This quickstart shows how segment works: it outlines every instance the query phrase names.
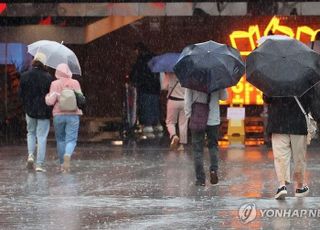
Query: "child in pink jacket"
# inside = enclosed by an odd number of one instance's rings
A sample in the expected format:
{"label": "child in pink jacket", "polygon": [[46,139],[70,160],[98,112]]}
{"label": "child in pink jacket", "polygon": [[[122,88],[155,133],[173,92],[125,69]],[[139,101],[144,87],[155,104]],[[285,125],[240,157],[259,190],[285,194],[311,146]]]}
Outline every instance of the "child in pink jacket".
{"label": "child in pink jacket", "polygon": [[70,171],[70,163],[71,157],[73,153],[77,143],[78,133],[80,121],[80,115],[82,115],[82,111],[78,108],[74,111],[61,111],[59,105],[59,99],[61,91],[65,88],[69,88],[81,93],[81,89],[80,85],[78,81],[72,78],[72,73],[69,68],[67,64],[62,63],[57,66],[55,74],[57,80],[53,81],[51,84],[49,93],[46,96],[46,101],[47,105],[53,106],[53,122],[55,131],[55,135],[57,144],[57,150],[62,171],[66,172]]}

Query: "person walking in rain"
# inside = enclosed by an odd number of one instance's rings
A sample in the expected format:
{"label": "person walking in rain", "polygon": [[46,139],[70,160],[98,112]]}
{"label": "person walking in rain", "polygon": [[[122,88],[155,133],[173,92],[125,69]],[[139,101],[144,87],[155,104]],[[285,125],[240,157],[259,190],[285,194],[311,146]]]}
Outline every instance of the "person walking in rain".
{"label": "person walking in rain", "polygon": [[44,63],[46,63],[46,56],[42,53],[37,53],[32,62],[32,67],[29,71],[22,73],[21,78],[19,92],[26,115],[27,131],[27,146],[28,150],[27,169],[33,169],[34,167],[35,153],[37,158],[35,170],[38,172],[45,172],[44,164],[46,152],[47,141],[50,125],[50,118],[52,114],[52,108],[46,105],[45,100],[45,96],[49,91],[50,85],[54,78],[49,74],[45,68]]}
{"label": "person walking in rain", "polygon": [[209,170],[210,176],[210,180],[211,184],[218,184],[218,163],[219,159],[218,152],[218,143],[220,120],[220,113],[219,100],[226,100],[228,96],[226,89],[215,91],[209,94],[190,89],[186,89],[185,96],[185,113],[187,118],[191,118],[192,108],[192,103],[196,102],[205,103],[209,102],[209,112],[206,130],[202,131],[195,131],[191,130],[192,144],[192,150],[194,157],[194,165],[195,169],[196,179],[195,185],[200,186],[205,186],[205,182],[206,176],[204,170],[203,159],[205,140],[205,136],[207,135],[208,146],[210,159],[210,166]]}
{"label": "person walking in rain", "polygon": [[[304,113],[301,110],[296,100],[292,97],[267,97],[265,94],[263,97],[265,102],[269,107],[269,111],[267,131],[271,134],[273,155],[274,155],[274,164],[279,186],[275,195],[275,199],[284,199],[287,195],[287,185],[291,183],[290,166],[291,156],[293,159],[293,164],[294,168],[293,173],[293,178],[297,183],[295,193],[296,198],[306,196],[309,192],[309,188],[305,181],[306,161],[307,139],[307,125]],[[313,110],[311,105],[313,94],[313,89],[311,89],[298,99],[306,112],[307,113]]]}
{"label": "person walking in rain", "polygon": [[61,104],[61,97],[62,91],[66,88],[70,89],[82,94],[81,88],[79,82],[72,78],[72,73],[69,68],[67,64],[62,63],[57,66],[55,74],[57,80],[53,81],[50,88],[50,92],[46,96],[46,101],[47,105],[53,106],[53,122],[55,131],[55,135],[57,144],[57,150],[60,164],[60,168],[62,172],[70,172],[70,165],[71,157],[74,152],[77,143],[79,126],[80,122],[80,115],[82,115],[82,111],[78,107],[74,110],[70,111],[63,110]]}
{"label": "person walking in rain", "polygon": [[[320,117],[320,84],[316,84],[314,87],[314,99],[312,102],[313,114],[314,117]],[[320,54],[320,31],[319,29],[315,36],[315,40],[308,44],[311,49]],[[320,129],[320,121],[317,121],[317,125],[319,131]],[[320,132],[318,132],[318,138],[320,138]]]}
{"label": "person walking in rain", "polygon": [[[184,108],[185,104],[184,102],[185,90],[180,84],[175,74],[173,73],[165,73],[163,81],[164,88],[168,90],[167,99],[167,107],[166,124],[169,135],[171,140],[170,147],[172,150],[176,150],[183,151],[186,144],[187,144],[188,120],[185,114]],[[177,135],[176,126],[179,122],[179,136]]]}
{"label": "person walking in rain", "polygon": [[138,115],[139,121],[143,128],[143,133],[151,133],[155,131],[164,131],[160,123],[160,78],[158,73],[152,73],[148,66],[148,62],[154,55],[143,43],[139,42],[135,44],[134,49],[137,55],[136,61],[129,76],[130,80],[137,89],[138,99]]}

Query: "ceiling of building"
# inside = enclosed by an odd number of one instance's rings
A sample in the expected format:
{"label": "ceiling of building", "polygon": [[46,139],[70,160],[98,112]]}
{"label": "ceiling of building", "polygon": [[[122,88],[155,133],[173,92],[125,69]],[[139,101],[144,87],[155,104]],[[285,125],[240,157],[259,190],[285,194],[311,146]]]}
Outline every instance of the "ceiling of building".
{"label": "ceiling of building", "polygon": [[316,1],[281,1],[273,0],[241,1],[232,0],[226,1],[170,1],[85,1],[78,0],[76,1],[44,1],[38,0],[35,4],[35,1],[11,0],[9,1],[1,1],[0,6],[0,33],[0,41],[17,40],[25,39],[29,42],[35,39],[44,39],[46,35],[53,40],[64,40],[69,39],[69,43],[87,43],[97,38],[136,21],[146,16],[196,16],[200,17],[213,16],[266,16],[280,15],[287,16],[291,15],[320,16],[320,2]]}
{"label": "ceiling of building", "polygon": [[5,26],[13,26],[34,25],[52,25],[65,26],[69,26],[80,27],[88,25],[106,17],[69,17],[49,16],[45,16],[19,17],[10,17],[0,16],[0,25]]}

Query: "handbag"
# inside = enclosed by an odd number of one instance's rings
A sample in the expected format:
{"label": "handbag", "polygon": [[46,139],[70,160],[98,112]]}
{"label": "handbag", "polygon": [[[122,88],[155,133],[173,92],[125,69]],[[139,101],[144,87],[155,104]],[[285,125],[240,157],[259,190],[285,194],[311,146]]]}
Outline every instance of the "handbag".
{"label": "handbag", "polygon": [[296,96],[294,97],[305,117],[307,125],[307,132],[308,130],[307,139],[307,144],[310,144],[312,139],[316,138],[317,134],[317,123],[314,119],[310,113],[308,115],[305,111],[303,107],[297,97]]}
{"label": "handbag", "polygon": [[209,93],[208,99],[208,103],[193,102],[189,126],[190,130],[197,132],[203,131],[206,129],[208,120],[209,112],[210,95]]}

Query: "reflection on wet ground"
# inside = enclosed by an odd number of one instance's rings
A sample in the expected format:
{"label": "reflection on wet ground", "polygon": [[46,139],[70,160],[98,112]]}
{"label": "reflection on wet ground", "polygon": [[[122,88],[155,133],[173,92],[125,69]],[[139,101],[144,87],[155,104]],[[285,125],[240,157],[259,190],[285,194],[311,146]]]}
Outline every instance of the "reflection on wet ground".
{"label": "reflection on wet ground", "polygon": [[[308,151],[308,164],[307,181],[312,191],[307,198],[294,198],[294,185],[288,185],[289,197],[284,201],[276,201],[273,197],[277,186],[273,164],[272,152],[263,146],[249,147],[244,149],[226,148],[220,150],[220,183],[212,187],[207,179],[206,187],[194,187],[194,174],[192,156],[189,148],[184,152],[173,152],[164,147],[151,146],[127,146],[85,145],[78,148],[72,162],[73,171],[69,174],[58,173],[54,146],[48,149],[46,173],[28,172],[25,168],[26,154],[26,146],[9,146],[0,148],[0,229],[146,229],[255,229],[259,228],[270,229],[317,229],[320,222],[320,211],[317,217],[312,216],[296,217],[298,216],[276,217],[272,215],[275,210],[320,210],[319,188],[320,162],[318,146],[311,146]],[[246,224],[239,217],[239,207],[246,204],[255,205],[256,216],[254,220]],[[205,164],[208,169],[208,156],[206,152]]]}

